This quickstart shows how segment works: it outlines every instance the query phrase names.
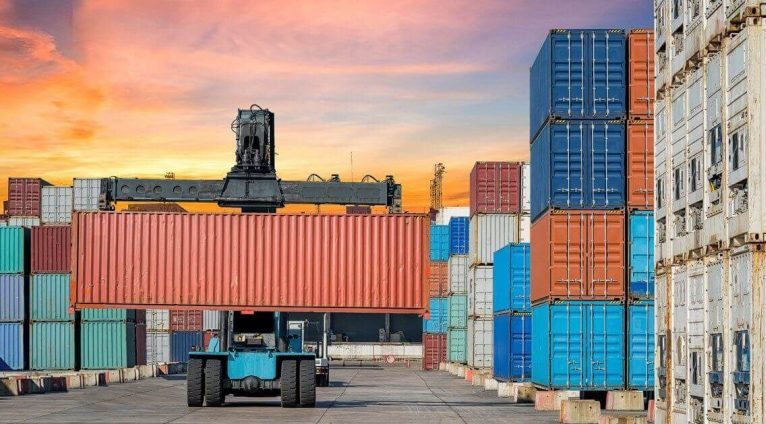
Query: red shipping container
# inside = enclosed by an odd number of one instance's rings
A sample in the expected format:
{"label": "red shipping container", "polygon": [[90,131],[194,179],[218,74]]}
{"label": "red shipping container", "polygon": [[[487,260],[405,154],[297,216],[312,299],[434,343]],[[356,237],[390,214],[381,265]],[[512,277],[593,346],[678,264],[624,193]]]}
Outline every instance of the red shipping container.
{"label": "red shipping container", "polygon": [[135,327],[135,333],[136,341],[135,339],[136,357],[136,365],[146,365],[147,361],[146,342],[146,328],[145,324],[136,324]]}
{"label": "red shipping container", "polygon": [[14,216],[35,216],[39,217],[41,212],[41,190],[42,186],[48,186],[51,184],[39,178],[9,178],[8,183],[8,199],[6,209],[6,214]]}
{"label": "red shipping container", "polygon": [[629,106],[628,115],[630,119],[653,119],[655,94],[654,85],[655,59],[654,50],[654,31],[646,29],[634,29],[628,33],[628,46],[629,52],[628,71],[629,87],[628,98]]}
{"label": "red shipping container", "polygon": [[447,295],[448,291],[448,262],[430,262],[429,285],[429,291],[430,297],[443,297]]}
{"label": "red shipping container", "polygon": [[438,370],[440,362],[446,362],[447,344],[446,333],[423,333],[423,370]]}
{"label": "red shipping container", "polygon": [[521,193],[521,164],[508,162],[476,162],[470,174],[470,215],[472,216],[477,213],[492,213],[515,214],[520,213]]}
{"label": "red shipping container", "polygon": [[170,310],[170,325],[171,331],[201,331],[203,328],[203,315],[201,310]]}
{"label": "red shipping container", "polygon": [[71,265],[71,247],[70,243],[71,227],[67,225],[65,226],[36,226],[31,228],[31,272],[35,274],[52,273],[69,273]]}
{"label": "red shipping container", "polygon": [[73,259],[71,304],[78,309],[92,307],[282,311],[413,313],[420,314],[428,312],[429,217],[419,214],[366,215],[118,213],[110,212],[75,212],[73,216]]}
{"label": "red shipping container", "polygon": [[627,125],[627,204],[630,209],[654,210],[654,129],[653,120],[630,120]]}
{"label": "red shipping container", "polygon": [[625,296],[625,260],[626,256],[625,241],[625,212],[621,210],[555,210],[547,213],[534,222],[531,229],[531,302],[547,300],[623,300]]}

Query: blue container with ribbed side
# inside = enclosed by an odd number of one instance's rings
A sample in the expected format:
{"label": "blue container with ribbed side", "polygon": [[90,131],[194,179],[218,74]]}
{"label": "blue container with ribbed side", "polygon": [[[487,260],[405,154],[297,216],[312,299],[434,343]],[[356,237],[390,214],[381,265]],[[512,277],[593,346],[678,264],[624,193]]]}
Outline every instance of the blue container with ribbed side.
{"label": "blue container with ribbed side", "polygon": [[441,225],[431,224],[430,229],[430,261],[447,261],[449,257],[449,225]]}
{"label": "blue container with ribbed side", "polygon": [[628,267],[629,271],[628,290],[629,297],[635,299],[653,299],[655,290],[654,259],[654,216],[653,211],[642,211],[638,210],[630,212],[629,217],[628,252]]}
{"label": "blue container with ribbed side", "polygon": [[446,333],[448,325],[448,298],[442,297],[437,298],[430,298],[429,303],[430,315],[429,319],[423,319],[423,331],[429,333]]}
{"label": "blue container with ribbed side", "polygon": [[531,312],[530,295],[530,248],[529,243],[508,244],[494,253],[493,270],[493,310],[495,314],[505,312]]}
{"label": "blue container with ribbed side", "polygon": [[0,371],[8,371],[23,370],[25,367],[25,359],[24,355],[25,347],[25,324],[20,322],[14,322],[10,323],[4,322],[0,322]]}
{"label": "blue container with ribbed side", "polygon": [[470,221],[468,217],[452,217],[449,222],[450,252],[451,255],[464,255],[468,254],[469,244],[469,229]]}
{"label": "blue container with ribbed side", "polygon": [[184,363],[188,362],[189,352],[197,348],[202,348],[202,333],[198,331],[181,331],[179,332],[172,332],[170,338],[170,361],[175,362]]}
{"label": "blue container with ribbed side", "polygon": [[627,308],[628,320],[627,354],[628,358],[627,370],[628,376],[627,385],[629,389],[647,391],[654,390],[654,302],[650,300],[632,302]]}
{"label": "blue container with ribbed side", "polygon": [[531,378],[532,362],[532,321],[530,313],[506,313],[494,315],[493,334],[493,375],[495,379],[502,381],[527,381]]}
{"label": "blue container with ribbed side", "polygon": [[22,322],[25,318],[26,303],[25,288],[25,279],[24,275],[18,274],[0,274],[0,322]]}

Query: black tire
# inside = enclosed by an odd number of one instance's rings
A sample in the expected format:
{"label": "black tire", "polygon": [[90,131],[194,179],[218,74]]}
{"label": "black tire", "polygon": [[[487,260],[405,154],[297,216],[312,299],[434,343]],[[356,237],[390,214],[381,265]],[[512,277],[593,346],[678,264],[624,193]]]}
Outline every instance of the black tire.
{"label": "black tire", "polygon": [[204,361],[200,358],[190,358],[187,365],[187,405],[190,407],[199,407],[203,405],[204,395],[204,386],[203,375]]}
{"label": "black tire", "polygon": [[223,405],[225,397],[223,364],[221,360],[213,359],[207,359],[205,366],[205,398],[206,406],[217,407]]}
{"label": "black tire", "polygon": [[300,407],[308,408],[309,407],[314,407],[316,403],[316,379],[315,362],[312,358],[311,360],[303,360],[299,362],[299,403]]}
{"label": "black tire", "polygon": [[281,406],[284,408],[292,408],[298,406],[298,369],[296,360],[283,360],[281,366],[280,386],[281,394]]}

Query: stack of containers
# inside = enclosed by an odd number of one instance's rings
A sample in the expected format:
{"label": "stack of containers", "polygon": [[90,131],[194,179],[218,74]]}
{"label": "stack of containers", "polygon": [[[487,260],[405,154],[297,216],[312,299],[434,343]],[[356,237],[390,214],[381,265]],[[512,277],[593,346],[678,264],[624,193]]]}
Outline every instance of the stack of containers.
{"label": "stack of containers", "polygon": [[522,163],[514,162],[477,162],[470,173],[470,205],[468,293],[467,352],[468,366],[479,369],[492,367],[493,311],[492,289],[494,252],[510,243],[517,243],[523,241],[522,216],[524,200],[522,198]]}
{"label": "stack of containers", "polygon": [[170,362],[179,363],[184,363],[188,362],[188,353],[193,350],[201,350],[203,343],[202,337],[203,323],[203,312],[200,310],[172,310],[169,312],[170,338],[170,348],[169,350]]}
{"label": "stack of containers", "polygon": [[493,272],[493,311],[494,315],[493,326],[493,377],[500,381],[528,381],[531,377],[531,333],[532,329],[530,295],[530,248],[529,243],[510,244],[495,252]]}
{"label": "stack of containers", "polygon": [[533,185],[531,203],[531,295],[533,324],[532,383],[544,388],[601,391],[625,388],[625,312],[626,242],[625,209],[626,173],[625,169],[627,61],[625,32],[621,30],[552,30],[547,37],[531,69],[530,91],[539,94],[531,97],[531,180]]}
{"label": "stack of containers", "polygon": [[[429,306],[430,314],[428,318],[423,321],[423,368],[427,370],[433,370],[438,368],[440,362],[445,362],[447,358],[447,331],[448,321],[447,317],[448,309],[447,297],[448,287],[448,263],[450,247],[449,225],[430,224],[430,249]],[[439,211],[436,216],[443,212]]]}
{"label": "stack of containers", "polygon": [[24,370],[26,363],[26,297],[27,245],[27,232],[26,228],[10,226],[12,227],[0,227],[0,371]]}
{"label": "stack of containers", "polygon": [[145,323],[145,311],[139,311],[123,309],[83,309],[81,313],[80,332],[80,368],[85,369],[111,369],[132,367],[136,365],[136,325]]}
{"label": "stack of containers", "polygon": [[673,14],[680,6],[670,0],[656,1],[656,116],[655,167],[657,194],[655,207],[657,294],[657,350],[658,374],[657,419],[670,422],[764,422],[764,344],[763,321],[764,237],[766,233],[766,205],[762,170],[766,161],[766,134],[764,125],[766,93],[766,64],[763,59],[766,48],[766,10],[761,0],[701,2],[688,13]]}
{"label": "stack of containers", "polygon": [[468,310],[468,278],[469,260],[468,256],[469,244],[469,217],[452,217],[449,222],[450,232],[450,254],[448,262],[448,319],[447,342],[447,354],[449,362],[463,364],[467,362],[467,332]]}
{"label": "stack of containers", "polygon": [[6,210],[8,217],[8,225],[13,226],[32,227],[40,224],[42,192],[43,188],[50,185],[47,181],[37,178],[12,178],[8,178],[8,198]]}
{"label": "stack of containers", "polygon": [[146,357],[146,363],[152,365],[163,363],[170,363],[170,310],[147,309],[146,312],[146,321],[144,329],[145,335]]}

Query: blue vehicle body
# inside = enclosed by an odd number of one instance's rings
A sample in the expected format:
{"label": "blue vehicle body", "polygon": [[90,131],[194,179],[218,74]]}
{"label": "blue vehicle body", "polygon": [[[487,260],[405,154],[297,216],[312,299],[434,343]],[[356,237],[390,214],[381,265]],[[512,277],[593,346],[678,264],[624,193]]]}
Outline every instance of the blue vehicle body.
{"label": "blue vehicle body", "polygon": [[312,353],[278,352],[274,350],[267,350],[263,351],[240,351],[218,352],[211,351],[201,352],[189,352],[190,357],[207,358],[217,358],[226,360],[226,374],[229,380],[243,380],[249,377],[254,377],[263,381],[273,381],[279,378],[279,371],[281,362],[285,359],[293,359],[300,358],[313,360],[316,356]]}

